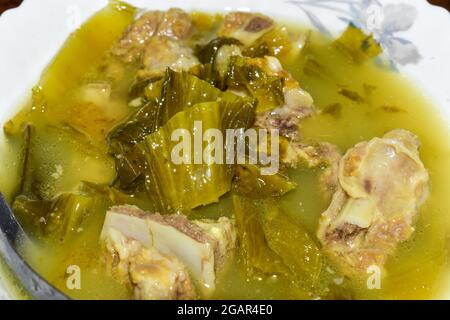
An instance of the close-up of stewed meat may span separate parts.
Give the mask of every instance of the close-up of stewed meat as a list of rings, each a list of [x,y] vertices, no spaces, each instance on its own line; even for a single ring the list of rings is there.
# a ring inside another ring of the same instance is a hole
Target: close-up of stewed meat
[[[392,23],[375,32],[346,18],[339,18],[340,32],[328,32],[318,17],[303,10],[313,27],[248,9],[231,7],[216,13],[176,8],[144,10],[120,1],[110,1],[107,6],[86,20],[72,35],[42,74],[22,108],[2,125],[8,149],[11,181],[0,182],[0,189],[21,242],[15,249],[28,268],[40,276],[48,291],[59,297],[77,299],[183,300],[422,299],[435,297],[447,260],[448,223],[443,214],[449,208],[445,188],[450,176],[444,130],[430,114],[429,102],[402,75],[400,67],[388,57],[397,41],[414,53],[412,44],[393,33],[410,28]],[[75,276],[68,271],[79,270],[78,288],[67,285]],[[375,290],[369,283],[375,277],[379,285]],[[318,7],[328,9],[327,0]],[[32,288],[31,296],[41,294]],[[293,1],[293,8],[304,5]]]
[[[177,44],[186,40],[191,36],[192,30],[192,22],[190,16],[185,12],[179,9],[171,9],[166,12],[158,11],[152,11],[145,13],[128,27],[123,36],[113,48],[112,53],[120,58],[125,62],[132,62],[142,58],[147,48],[152,48],[152,44],[148,45],[151,39],[165,39],[168,41],[172,41]]]
[[[382,137],[358,144],[347,152],[339,162],[338,179],[339,183],[329,208],[323,213],[319,224],[318,237],[323,244],[325,249],[338,259],[349,272],[364,272],[368,267],[373,266],[383,267],[387,259],[394,251],[398,244],[409,239],[414,231],[419,207],[427,198],[429,191],[429,175],[418,155],[419,142],[417,137],[405,130],[394,130]]]
[[[134,286],[135,297],[142,299],[192,299],[198,297],[193,282],[197,282],[201,290],[207,294],[214,291],[216,279],[216,272],[220,272],[226,265],[235,246],[236,235],[233,221],[227,218],[221,218],[217,221],[207,220],[190,221],[183,216],[150,214],[131,206],[113,207],[107,212],[101,238],[104,242],[107,252],[107,260],[111,260],[112,271],[123,277],[130,277],[131,282]]]

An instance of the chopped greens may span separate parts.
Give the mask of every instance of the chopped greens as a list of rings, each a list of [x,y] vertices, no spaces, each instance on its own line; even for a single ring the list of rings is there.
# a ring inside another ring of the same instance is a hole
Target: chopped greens
[[[221,47],[225,45],[242,45],[241,42],[233,38],[220,37],[214,39],[207,44],[203,46],[197,46],[196,54],[199,60],[203,64],[207,64],[214,65],[216,58],[216,56]]]
[[[88,180],[99,183],[109,183],[114,177],[114,162],[94,146],[87,141],[84,136],[70,129],[44,125],[35,126],[27,125],[23,131],[22,164],[22,173],[19,194],[38,199],[51,200],[62,192],[70,192],[77,189],[83,180]],[[53,154],[52,158],[48,160],[48,154]],[[67,174],[71,172],[77,172],[77,175]]]
[[[334,103],[322,109],[322,113],[324,114],[328,114],[334,117],[335,118],[339,118],[341,114],[343,107],[341,103]]]
[[[148,102],[140,109],[124,124],[114,130],[109,136],[113,151],[116,155],[115,149],[129,149],[133,146],[142,141],[145,136],[154,132],[162,126],[172,117],[179,112],[189,108],[198,103],[212,101],[216,101],[222,93],[219,89],[193,75],[186,72],[176,72],[168,68],[163,79],[149,82],[145,87],[140,89],[144,92],[145,97]]]
[[[13,209],[25,231],[30,234],[38,238],[49,237],[58,241],[64,242],[75,234],[83,231],[83,224],[92,216],[104,214],[106,208],[116,205],[132,204],[144,207],[141,202],[134,197],[126,194],[115,188],[102,184],[91,182],[83,182],[80,187],[76,192],[66,193],[61,194],[52,199],[46,200],[39,199],[34,196],[21,195],[15,198],[13,205]]]
[[[296,278],[298,282],[306,287],[311,288],[316,286],[322,266],[322,256],[318,246],[305,229],[300,225],[293,222],[289,216],[282,212],[272,203],[267,211],[265,211],[261,218],[261,223],[264,231],[265,237],[269,247],[280,256],[282,260]]]
[[[151,79],[138,80],[134,82],[129,91],[129,97],[132,99],[140,98],[144,95],[146,99],[154,99],[157,97],[153,94],[154,88],[155,88],[159,89],[159,90],[155,90],[158,94],[162,82],[160,78],[149,78]]]
[[[195,121],[201,121],[203,130],[220,128],[222,124],[219,105],[217,102],[197,104],[190,110],[178,114],[158,131],[146,137],[143,143],[138,146],[146,156],[146,187],[149,197],[159,212],[166,213],[188,211],[193,208],[215,202],[230,189],[231,173],[227,166],[218,164],[204,164],[202,154],[196,155],[195,151],[188,154],[181,153],[174,155],[182,158],[183,163],[174,164],[172,152],[177,144],[171,140],[173,132],[177,130],[185,130],[181,133],[187,133],[188,137],[182,137],[182,142],[194,147],[194,140],[190,133],[200,129],[196,128]],[[194,161],[195,156],[201,156],[200,161]]]
[[[309,54],[307,55],[306,55],[304,64],[303,68],[303,72],[307,75],[313,77],[317,77],[321,79],[322,80],[330,80],[330,76],[326,71],[324,68],[317,60],[313,55]]]
[[[201,131],[206,132],[210,129],[221,130],[222,135],[225,129],[238,128],[248,128],[252,122],[248,120],[254,117],[254,104],[233,95],[225,95],[220,102],[201,103],[188,110],[178,113],[161,129],[145,138],[144,142],[137,146],[145,156],[146,162],[146,179],[145,183],[148,195],[157,209],[162,213],[171,212],[185,212],[202,205],[206,205],[218,201],[220,197],[230,190],[232,175],[231,167],[225,164],[224,147],[214,136],[213,143],[202,141],[202,150],[206,151],[209,147],[214,146],[210,154],[206,153],[200,154],[195,150],[196,138],[192,133]],[[182,133],[180,143],[175,143],[172,139],[174,132]],[[174,157],[178,157],[182,160],[177,165],[173,162]],[[177,149],[181,142],[182,150]],[[174,150],[178,150],[178,154],[173,154]],[[201,129],[197,126],[201,122]]]
[[[194,68],[193,72],[201,78],[217,87],[224,90],[226,86],[225,81],[223,74],[226,70],[221,69],[226,69],[227,63],[225,60],[224,66],[216,62],[216,58],[219,51],[223,46],[242,46],[241,42],[233,38],[220,37],[212,40],[207,44],[202,46],[198,45],[196,49],[196,55],[202,64],[201,64]]]
[[[269,110],[280,106],[284,104],[283,83],[283,79],[278,77],[269,75],[257,66],[250,64],[246,58],[236,56],[232,56],[230,60],[226,82],[229,87],[233,89],[244,89],[254,98],[258,99],[258,112]]]
[[[114,187],[102,184],[95,183],[84,181],[82,186],[80,189],[81,192],[98,197],[102,197],[111,206],[130,205],[134,205],[146,210],[152,210],[153,208],[147,204],[147,201],[143,201],[136,194],[130,195],[125,193]]]
[[[131,117],[129,121],[119,126],[111,133],[109,137],[111,152],[115,157],[116,165],[116,169],[118,173],[117,182],[122,189],[129,190],[135,190],[143,181],[143,171],[144,163],[142,155],[134,146],[143,141],[146,136],[156,131],[168,121],[173,115],[198,103],[217,100],[221,92],[208,83],[194,76],[184,72],[178,72],[168,69],[164,78],[158,81],[149,83],[144,89],[145,94],[148,102]]]
[[[365,98],[361,96],[358,92],[345,88],[339,88],[338,91],[339,94],[355,102],[361,103],[365,101]]]
[[[269,199],[263,200],[255,200],[235,195],[233,199],[234,211],[236,219],[240,244],[240,257],[245,267],[246,274],[249,278],[263,274],[279,274],[295,280],[303,289],[312,290],[316,289],[318,277],[322,268],[322,257],[318,246],[305,229],[291,220],[286,214],[281,212],[273,200]]]
[[[135,147],[142,142],[150,135],[164,126],[168,121],[181,112],[186,111],[198,104],[209,102],[218,102],[220,106],[215,112],[220,113],[220,122],[210,124],[216,126],[210,128],[218,128],[227,129],[248,128],[254,123],[256,102],[251,98],[237,96],[229,92],[223,92],[206,82],[193,75],[183,72],[178,72],[168,69],[165,76],[161,81],[161,85],[149,84],[157,88],[152,88],[153,95],[158,97],[150,101],[134,114],[128,122],[115,129],[109,136],[111,153],[115,156],[118,186],[125,190],[137,190],[144,181],[145,159],[145,148]],[[159,87],[160,93],[156,93]]]
[[[293,41],[286,28],[279,27],[270,30],[264,34],[253,43],[244,50],[243,53],[246,56],[253,57],[276,56],[289,52],[292,48],[292,43]]]
[[[385,112],[392,113],[406,113],[406,111],[405,110],[394,106],[384,105],[380,107],[381,110]]]
[[[285,275],[289,274],[289,270],[284,264],[282,260],[268,245],[260,221],[259,212],[260,210],[255,202],[247,198],[235,195],[233,198],[234,213],[236,218],[237,229],[239,242],[239,254],[245,269],[246,277],[251,278],[263,275],[280,274]]]
[[[170,118],[179,112],[187,109],[199,103],[215,101],[221,96],[222,92],[207,82],[186,72],[176,72],[170,69],[168,69],[162,85],[160,102],[162,117],[162,123],[166,123]]]
[[[245,164],[236,166],[233,184],[233,190],[236,194],[240,194],[250,198],[259,199],[263,199],[269,197],[279,197],[296,188],[296,184],[290,181],[288,177],[282,173],[278,173],[274,175],[262,175],[258,166],[250,164]]]
[[[64,241],[72,234],[78,232],[84,220],[90,214],[95,214],[95,207],[96,201],[95,197],[87,195],[71,193],[67,193],[59,196],[52,200],[41,200],[31,199],[24,196],[20,196],[16,198],[13,204],[13,210],[18,216],[21,223],[28,232],[34,232],[35,236],[39,237],[51,235],[57,240]]]
[[[348,54],[354,61],[360,62],[377,56],[382,53],[382,49],[380,45],[375,40],[372,35],[367,35],[353,24],[350,24],[344,32],[334,43],[337,47]]]

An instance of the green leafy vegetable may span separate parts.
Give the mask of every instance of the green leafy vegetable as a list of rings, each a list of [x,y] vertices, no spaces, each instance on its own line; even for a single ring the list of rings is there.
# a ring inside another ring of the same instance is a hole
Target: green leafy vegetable
[[[152,207],[148,205],[148,201],[146,201],[146,197],[140,194],[134,194],[130,195],[125,193],[114,187],[107,185],[89,182],[84,181],[81,188],[81,192],[97,197],[101,197],[105,198],[106,202],[108,203],[108,207],[114,206],[127,205],[134,205],[144,210],[149,211],[153,211]]]
[[[238,46],[242,45],[241,42],[236,39],[232,38],[223,37],[219,37],[214,39],[207,44],[203,46],[197,46],[196,55],[202,64],[209,64],[214,65],[216,58],[216,56],[221,47],[225,45],[238,45]]]
[[[220,101],[221,122],[216,124],[218,129],[237,128],[248,128],[253,124],[255,117],[254,111],[256,103],[252,98],[240,97],[228,92],[223,92],[195,76],[185,72],[178,72],[168,69],[166,75],[161,81],[159,97],[150,101],[131,117],[129,121],[119,127],[111,133],[109,137],[111,152],[115,157],[117,174],[117,184],[121,189],[133,191],[138,189],[144,182],[145,158],[143,149],[135,147],[149,135],[157,131],[178,113],[188,110],[195,104]],[[158,89],[156,84],[156,89],[152,89],[153,96]]]
[[[23,132],[22,141],[22,153],[21,157],[22,165],[22,170],[20,186],[19,190],[20,194],[24,194],[33,195],[33,180],[34,182],[33,174],[35,173],[32,167],[32,163],[30,158],[31,156],[31,144],[33,131],[33,127],[30,125],[26,125]]]
[[[133,192],[138,191],[142,188],[144,181],[145,158],[142,152],[139,148],[134,147],[128,151],[124,149],[116,149],[117,153],[115,160],[115,164],[117,175],[115,185],[121,189],[129,192]]]
[[[342,110],[342,104],[338,103],[334,103],[336,104],[332,104],[322,109],[322,113],[324,114],[328,114],[334,117],[335,118],[339,118],[341,114]]]
[[[273,175],[262,175],[258,166],[250,164],[236,166],[233,184],[233,188],[236,193],[250,198],[261,199],[269,197],[279,197],[296,188],[296,184],[290,181],[288,177],[280,173]]]
[[[207,141],[201,141],[202,150],[195,150],[196,145],[194,133],[206,132],[210,129],[218,130],[222,137],[226,135],[223,130],[233,128],[248,128],[252,123],[249,119],[254,119],[255,105],[246,100],[231,94],[225,94],[219,102],[200,103],[188,110],[178,113],[164,126],[156,132],[148,136],[138,147],[145,156],[146,162],[146,187],[149,196],[158,211],[163,213],[170,212],[187,212],[191,209],[218,201],[220,197],[231,189],[232,170],[230,166],[225,164],[225,145],[218,141],[220,137],[215,137]],[[181,132],[180,142],[172,141],[173,132]],[[182,143],[184,147],[175,154],[173,152]],[[174,161],[174,157],[178,157],[181,162]],[[205,152],[211,147],[210,153]],[[200,122],[202,127],[197,127]]]
[[[91,196],[79,194],[68,193],[60,195],[51,201],[31,199],[24,196],[20,196],[16,198],[13,204],[13,210],[26,230],[38,236],[50,236],[57,240],[64,241],[72,234],[77,232],[86,218],[89,214],[95,214],[95,198]]]
[[[209,63],[205,64],[199,64],[195,66],[189,70],[190,73],[205,81],[206,81],[215,87],[224,90],[226,89],[223,77],[220,76],[219,72],[215,69],[213,65]]]
[[[254,125],[256,114],[256,109],[257,103],[254,99],[247,97],[241,97],[234,94],[230,92],[223,92],[219,100],[220,107],[223,120],[223,129],[237,129],[242,128],[247,129]]]
[[[119,126],[109,135],[110,145],[113,151],[118,154],[129,151],[132,147],[142,141],[144,137],[158,129],[162,121],[159,120],[159,115],[160,107],[154,102],[149,102],[132,115],[129,121]]]
[[[253,57],[276,56],[286,53],[292,50],[292,44],[293,40],[289,34],[286,28],[282,28],[278,27],[270,30],[264,34],[253,43],[244,50],[243,53],[246,56]]]
[[[143,183],[143,177],[144,159],[141,152],[137,149],[133,147],[143,141],[145,137],[161,128],[165,123],[177,113],[187,109],[198,103],[212,101],[216,101],[222,94],[222,92],[207,82],[202,80],[197,77],[186,72],[176,72],[168,68],[166,74],[163,79],[151,82],[145,87],[144,92],[147,103],[139,110],[131,116],[127,122],[119,126],[109,135],[110,147],[110,152],[114,155],[116,164],[116,170],[118,173],[117,182],[120,187],[125,190],[135,190]]]
[[[303,68],[304,75],[305,74],[309,76],[316,77],[320,78],[324,80],[331,80],[329,75],[327,71],[317,60],[313,55],[309,54],[305,56],[304,60],[305,60]]]
[[[338,91],[338,93],[347,98],[355,102],[361,103],[365,101],[365,98],[361,96],[358,92],[354,91],[344,88],[339,88]]]
[[[284,86],[282,78],[268,75],[260,67],[250,64],[244,57],[234,56],[231,57],[228,69],[226,82],[229,87],[235,89],[244,89],[254,98],[258,99],[258,112],[264,111],[278,107],[284,104],[283,86]]]
[[[382,49],[380,45],[376,42],[372,35],[367,35],[353,24],[349,24],[349,25],[342,35],[336,40],[335,39],[334,45],[351,56],[355,61],[360,62],[374,57],[382,53]]]
[[[293,222],[289,216],[279,210],[274,203],[269,203],[268,208],[261,217],[261,221],[267,243],[270,248],[279,255],[285,264],[300,283],[306,287],[311,288],[316,286],[322,267],[322,257],[318,246],[303,227]]]
[[[304,228],[294,222],[285,214],[281,212],[273,200],[269,199],[258,201],[239,196],[233,196],[234,211],[236,218],[240,248],[240,254],[248,277],[260,274],[281,274],[299,283],[303,289],[314,290],[317,284],[318,277],[322,268],[322,257],[317,245]]]
[[[142,141],[144,137],[156,131],[179,112],[187,109],[198,103],[222,100],[222,104],[229,105],[237,104],[238,105],[255,103],[251,98],[238,97],[227,92],[223,93],[208,82],[186,72],[178,72],[168,69],[162,80],[149,82],[143,90],[145,98],[148,102],[125,123],[116,128],[109,136],[111,152],[115,157],[118,176],[117,182],[122,189],[135,190],[143,180],[143,163],[141,153],[133,147]],[[253,95],[259,102],[258,107],[260,111],[278,106],[284,101],[282,80],[276,77],[267,76],[260,68],[246,64],[244,60],[236,59],[230,65],[229,80],[236,86],[242,84],[251,91]],[[204,59],[213,59],[212,55],[217,52],[219,46],[236,42],[226,38],[219,38],[200,50]],[[241,116],[242,112],[246,113],[246,109],[231,108],[232,112],[225,115],[225,117],[234,118],[238,120],[244,119],[243,123],[234,123],[239,127],[248,127],[253,120],[252,113],[247,113],[247,118]]]
[[[266,240],[263,229],[260,222],[260,209],[256,203],[246,198],[235,195],[233,199],[234,212],[236,220],[239,243],[239,254],[244,266],[247,277],[251,278],[263,275],[269,275],[276,274],[289,275],[289,270],[281,259],[269,246]]]
[[[122,151],[126,151],[143,140],[144,137],[156,131],[178,112],[185,110],[198,103],[216,101],[222,92],[207,82],[202,80],[197,77],[186,72],[176,72],[168,68],[164,78],[155,82],[151,82],[145,87],[144,91],[145,97],[148,103],[130,117],[129,121],[114,130],[109,137],[113,153],[121,154],[115,150]]]
[[[62,192],[70,192],[77,189],[83,180],[88,179],[93,182],[109,184],[114,178],[114,162],[99,149],[89,143],[85,136],[70,129],[62,129],[44,124],[35,126],[30,125],[26,126],[23,135],[22,168],[21,184],[18,194],[37,199],[51,200]],[[67,174],[70,172],[77,172],[77,174]],[[50,159],[48,154],[53,155]]]
[[[145,96],[146,99],[152,100],[158,97],[159,97],[160,88],[162,83],[161,78],[156,77],[158,78],[153,78],[141,80],[136,81],[131,87],[130,89],[129,96],[131,99],[135,99],[140,97]],[[157,95],[151,94],[155,91]]]
[[[226,60],[223,65],[216,63],[216,58],[219,51],[223,46],[242,46],[242,43],[236,39],[232,38],[223,37],[219,37],[212,40],[207,44],[203,46],[197,46],[196,50],[196,54],[201,64],[196,67],[192,71],[202,79],[210,83],[216,87],[222,90],[226,89],[224,74],[226,71],[227,65]]]
[[[177,113],[187,109],[198,103],[216,101],[222,92],[207,82],[202,80],[197,77],[186,72],[176,72],[168,68],[163,79],[155,81],[150,81],[142,90],[145,97],[148,102],[142,108],[132,115],[128,121],[114,130],[109,137],[112,149],[127,150],[142,141],[144,137],[156,131]]]
[[[50,201],[32,199],[25,196],[19,196],[15,198],[13,203],[12,208],[16,217],[17,217],[20,224],[24,229],[27,233],[36,236],[42,236],[44,227],[44,220],[48,212],[50,211],[51,203]]]
[[[162,85],[161,96],[162,121],[165,123],[174,115],[199,103],[216,101],[222,95],[221,91],[213,86],[209,83],[201,79],[186,72],[176,72],[170,69],[168,69]]]
[[[388,113],[406,113],[406,111],[405,110],[394,106],[384,105],[380,107],[381,110]]]
[[[38,238],[47,238],[63,242],[70,238],[75,234],[82,231],[84,227],[92,223],[91,216],[94,220],[105,213],[107,209],[113,206],[129,204],[138,206],[145,209],[151,209],[143,203],[142,198],[134,195],[128,195],[113,187],[109,187],[108,185],[84,181],[76,192],[68,193],[63,193],[52,199],[48,200],[44,200],[31,196],[21,195],[15,198],[13,205],[13,210],[26,232]]]

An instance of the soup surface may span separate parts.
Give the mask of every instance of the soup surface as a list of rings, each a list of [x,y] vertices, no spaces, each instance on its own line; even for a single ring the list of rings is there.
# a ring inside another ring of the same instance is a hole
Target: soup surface
[[[297,235],[290,238],[270,238],[266,231],[265,246],[273,240],[285,244],[280,252],[271,247],[290,270],[264,265],[255,273],[248,254],[259,235],[249,242],[243,238],[243,223],[237,220],[237,247],[229,254],[227,266],[217,274],[215,291],[208,294],[198,293],[199,298],[224,299],[417,299],[432,298],[442,290],[442,282],[448,270],[448,248],[450,200],[446,193],[450,176],[450,137],[447,127],[428,100],[388,63],[369,50],[355,53],[351,41],[358,41],[361,32],[350,26],[353,37],[333,39],[295,25],[278,22],[276,27],[258,35],[267,39],[265,46],[252,44],[239,44],[243,54],[255,59],[275,56],[298,83],[314,100],[314,114],[298,121],[302,141],[314,144],[325,142],[332,144],[343,154],[358,143],[382,136],[393,129],[407,129],[420,139],[420,158],[429,174],[430,192],[414,220],[414,234],[398,244],[381,269],[380,286],[372,287],[374,272],[349,273],[324,250],[324,244],[317,236],[320,215],[329,207],[331,197],[326,195],[321,187],[321,178],[329,166],[317,165],[282,166],[282,182],[275,181],[276,196],[245,197],[252,193],[239,188],[235,172],[230,192],[224,192],[217,203],[204,203],[188,210],[181,206],[172,213],[187,214],[190,220],[227,218],[234,219],[245,208],[258,208],[283,215],[280,230]],[[27,261],[52,284],[74,299],[128,299],[136,297],[136,283],[123,279],[110,270],[103,243],[100,239],[106,212],[114,205],[131,204],[149,212],[161,211],[147,188],[126,185],[121,178],[120,161],[111,149],[117,127],[130,120],[143,105],[143,94],[151,95],[164,75],[141,74],[143,61],[129,57],[129,62],[111,52],[128,27],[135,19],[137,11],[132,7],[114,2],[94,16],[70,37],[33,90],[32,98],[4,128],[9,143],[3,153],[1,190],[13,206],[20,222],[30,235],[32,242],[24,242],[21,249]],[[227,17],[194,12],[190,14],[194,30],[186,43],[197,56],[220,49],[220,44],[208,47]],[[190,68],[189,73],[213,83],[222,90],[230,90],[231,85],[222,86],[203,60],[203,68]],[[256,112],[263,113],[262,107],[273,108],[273,97],[262,96],[259,89],[252,91],[259,101]],[[81,277],[79,289],[67,285],[73,282],[73,265],[79,268]],[[297,266],[294,258],[299,251],[304,261]],[[70,193],[82,194],[83,199],[70,199]],[[165,56],[153,51],[148,59]],[[273,87],[266,88],[265,95],[271,94]],[[282,191],[287,179],[288,191]],[[372,38],[365,36],[364,41],[370,42]]]

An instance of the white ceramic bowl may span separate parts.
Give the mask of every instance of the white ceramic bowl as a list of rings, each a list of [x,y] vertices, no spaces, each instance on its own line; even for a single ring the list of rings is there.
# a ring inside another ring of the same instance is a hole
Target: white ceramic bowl
[[[283,19],[320,29],[333,35],[338,35],[351,21],[360,27],[374,33],[383,46],[386,52],[394,61],[399,70],[417,83],[417,87],[433,102],[437,109],[429,112],[440,112],[450,125],[450,39],[447,34],[450,29],[450,14],[444,9],[430,5],[424,0],[257,0],[128,0],[127,2],[141,8],[166,10],[171,7],[179,7],[189,11],[195,9],[210,12],[245,11],[257,11],[275,18]],[[70,34],[94,13],[107,5],[108,0],[44,0],[36,1],[26,0],[19,8],[7,11],[0,18],[0,121],[1,125],[17,111],[17,107],[28,98],[33,85],[37,83],[41,73],[54,56]],[[4,147],[3,130],[0,130],[0,156]],[[9,297],[0,284],[0,299]],[[440,298],[450,297],[450,280],[447,292],[441,293]]]

